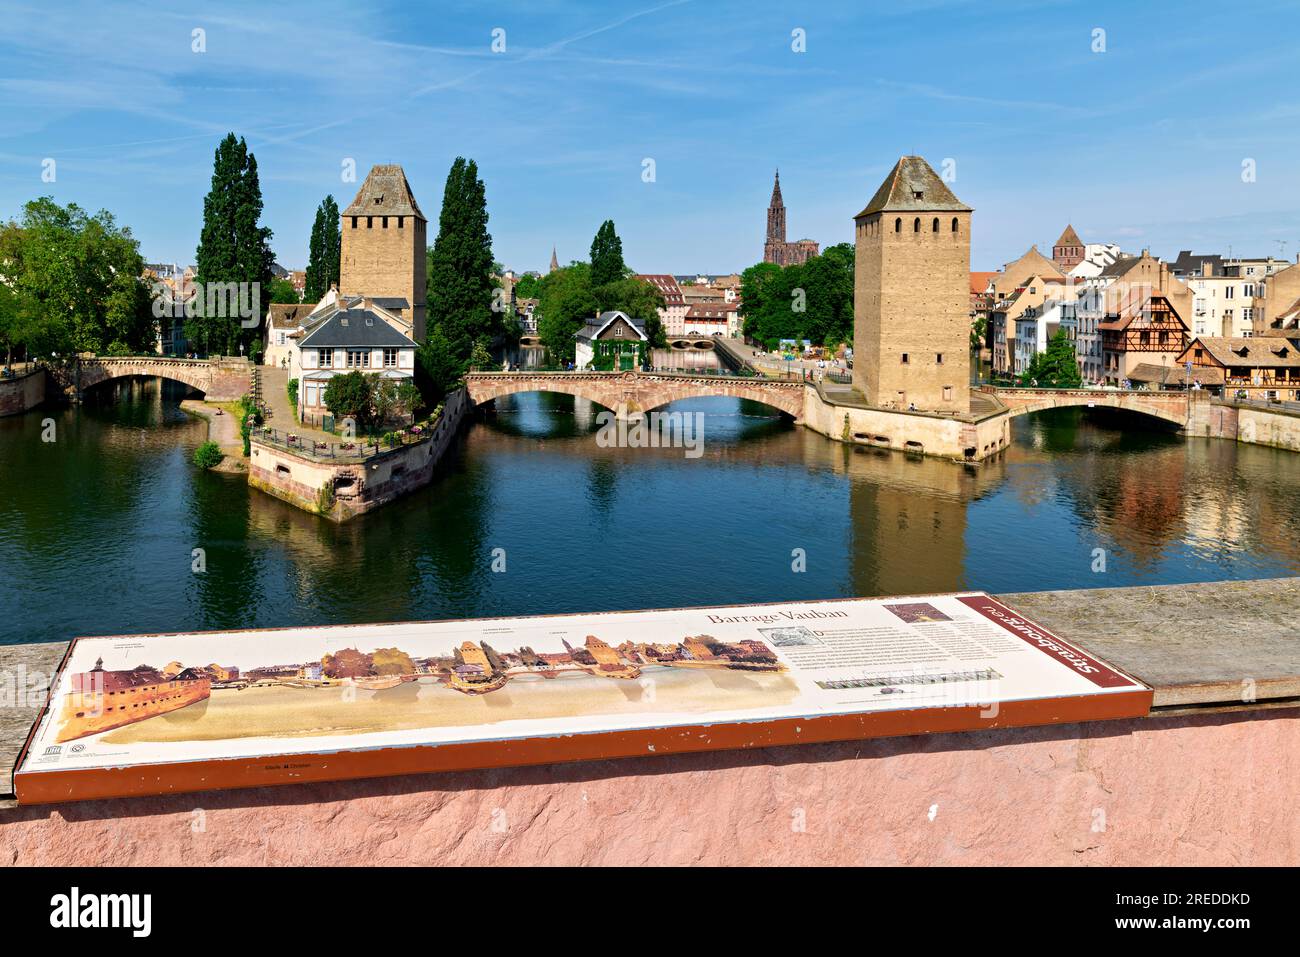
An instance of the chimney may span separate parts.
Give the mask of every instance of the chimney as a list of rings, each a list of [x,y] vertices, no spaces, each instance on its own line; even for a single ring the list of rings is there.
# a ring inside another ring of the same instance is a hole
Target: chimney
[[[1205,277],[1212,276],[1212,264],[1210,260],[1207,259],[1202,261],[1201,274]]]

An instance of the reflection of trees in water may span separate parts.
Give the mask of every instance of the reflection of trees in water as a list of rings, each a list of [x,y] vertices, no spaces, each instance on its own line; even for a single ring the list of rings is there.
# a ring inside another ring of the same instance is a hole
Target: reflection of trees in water
[[[250,503],[243,477],[216,473],[199,473],[189,487],[188,513],[194,548],[203,548],[204,571],[192,574],[191,593],[197,598],[201,629],[243,627],[256,618],[258,608],[265,595],[266,554],[250,542]],[[194,561],[192,554],[176,556],[177,561]]]

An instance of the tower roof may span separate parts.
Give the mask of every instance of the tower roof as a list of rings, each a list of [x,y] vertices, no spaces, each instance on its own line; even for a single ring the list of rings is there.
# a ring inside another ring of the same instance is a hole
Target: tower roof
[[[971,211],[971,207],[961,203],[928,163],[921,156],[905,156],[900,158],[866,206],[854,219],[884,211]]]
[[[426,219],[417,204],[401,166],[394,164],[373,166],[352,203],[342,214],[346,216],[363,215],[406,215]]]
[[[770,207],[778,207],[783,206],[783,200],[780,187],[779,176],[779,169],[777,169],[775,176],[774,185],[771,196]]]
[[[1056,247],[1069,246],[1082,246],[1083,244],[1076,232],[1071,225],[1067,224],[1065,229],[1055,244]]]
[[[557,270],[559,267],[555,246],[553,246],[552,256],[549,267],[551,271]]]

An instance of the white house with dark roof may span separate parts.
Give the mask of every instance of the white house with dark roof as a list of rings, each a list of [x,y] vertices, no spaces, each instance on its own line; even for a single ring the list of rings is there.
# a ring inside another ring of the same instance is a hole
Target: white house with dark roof
[[[298,417],[301,422],[316,424],[325,412],[324,393],[332,376],[354,371],[400,380],[413,380],[417,345],[412,337],[410,324],[384,306],[383,300],[364,296],[344,296],[332,291],[311,314],[302,319],[300,326],[286,334],[289,379],[298,379]]]
[[[641,323],[620,310],[611,310],[599,314],[575,334],[575,368],[579,370],[590,368],[601,350],[616,347],[619,354],[614,360],[613,369],[631,369],[635,367],[636,343],[644,343],[648,349],[649,338]],[[609,346],[602,347],[601,343],[609,343]],[[629,350],[624,346],[633,346]]]

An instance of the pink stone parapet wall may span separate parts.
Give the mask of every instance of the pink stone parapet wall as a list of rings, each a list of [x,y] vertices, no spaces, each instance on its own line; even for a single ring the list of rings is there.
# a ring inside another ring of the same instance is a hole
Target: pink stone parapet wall
[[[1300,779],[1300,714],[1300,708],[1140,719],[1067,726],[913,737],[850,743],[463,773],[0,810],[0,865],[74,864],[585,865],[789,864],[1114,865],[1293,865],[1300,861],[1300,816],[1295,813],[1295,785]]]

